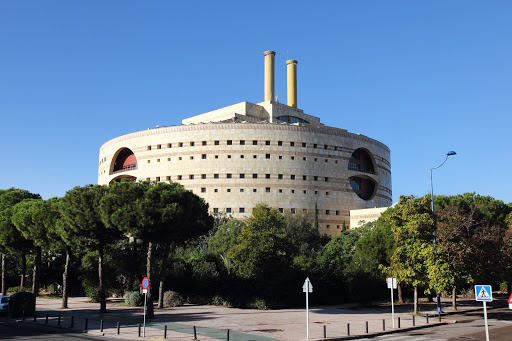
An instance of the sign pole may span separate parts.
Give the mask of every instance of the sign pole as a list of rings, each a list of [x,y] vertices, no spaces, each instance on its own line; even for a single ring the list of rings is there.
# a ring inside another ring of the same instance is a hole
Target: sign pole
[[[306,315],[307,333],[307,339],[309,339],[309,305],[308,301],[309,291],[309,280],[307,283],[306,300]]]
[[[394,302],[393,291],[393,287],[391,287],[391,299],[392,315],[392,327],[394,330],[395,326],[394,311]]]
[[[489,341],[489,337],[488,324],[487,316],[486,301],[483,301],[484,317],[485,323],[485,327],[486,341]]]
[[[143,330],[143,337],[145,337],[145,328],[146,312],[146,303],[147,293],[144,293],[144,313]]]

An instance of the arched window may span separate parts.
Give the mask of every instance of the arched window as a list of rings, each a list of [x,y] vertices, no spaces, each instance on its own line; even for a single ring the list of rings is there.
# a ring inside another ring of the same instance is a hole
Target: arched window
[[[375,170],[372,158],[369,152],[363,149],[359,148],[359,149],[355,150],[350,157],[348,165],[348,169],[350,170],[363,172],[371,174],[375,174]]]
[[[354,176],[349,178],[350,185],[354,191],[361,199],[365,200],[369,200],[373,198],[375,191],[376,187],[376,183],[371,179],[363,177]]]
[[[121,150],[120,150],[117,155],[114,162],[113,173],[114,173],[137,169],[137,160],[134,154],[130,149],[126,148],[125,148]]]

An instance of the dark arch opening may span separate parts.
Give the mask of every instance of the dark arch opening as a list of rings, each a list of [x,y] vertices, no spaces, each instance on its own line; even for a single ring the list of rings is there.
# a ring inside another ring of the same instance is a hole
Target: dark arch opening
[[[287,115],[285,116],[280,116],[279,115],[278,120],[285,122],[292,123],[309,123],[309,122],[301,118],[295,116],[291,116]]]
[[[127,175],[121,175],[111,180],[109,184],[110,185],[116,182],[119,182],[123,180],[132,181],[136,181],[137,178],[133,176]]]
[[[350,157],[348,167],[349,170],[358,171],[367,173],[371,174],[375,174],[375,170],[373,161],[371,156],[369,152],[363,149],[359,148],[360,149],[355,150]]]
[[[133,152],[129,149],[127,148],[123,148],[118,154],[114,162],[113,173],[137,169],[137,160]]]
[[[369,200],[373,198],[375,192],[376,184],[372,179],[354,176],[349,178],[350,184],[353,190],[361,199],[365,200]]]

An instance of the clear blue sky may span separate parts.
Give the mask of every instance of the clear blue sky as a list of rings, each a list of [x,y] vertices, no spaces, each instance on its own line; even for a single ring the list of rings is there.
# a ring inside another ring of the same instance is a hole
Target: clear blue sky
[[[263,50],[276,50],[276,92],[286,104],[286,59],[298,59],[298,106],[308,114],[319,116],[324,124],[363,134],[385,143],[391,149],[394,202],[401,195],[424,195],[430,191],[429,169],[438,166],[450,149],[459,153],[434,173],[434,193],[447,195],[474,191],[511,203],[512,135],[512,1],[507,1],[184,1],[55,1],[19,1],[1,0],[0,5],[0,89],[1,147],[0,188],[19,187],[41,194],[45,198],[64,195],[71,188],[97,182],[98,152],[103,143],[117,136],[161,125],[177,125],[184,118],[243,101],[258,102],[263,100]]]

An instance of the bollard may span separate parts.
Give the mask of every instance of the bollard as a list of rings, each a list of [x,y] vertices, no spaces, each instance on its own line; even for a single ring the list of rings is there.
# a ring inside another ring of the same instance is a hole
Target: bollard
[[[430,314],[426,313],[426,324],[429,324],[429,315]]]
[[[197,340],[196,326],[193,326],[194,341],[195,340]]]
[[[382,320],[383,331],[385,331],[385,319]]]
[[[368,321],[366,321],[366,333],[370,332],[369,331],[368,325]]]
[[[327,338],[326,333],[326,324],[325,326],[324,324],[323,329],[324,338]]]
[[[100,332],[103,332],[103,320],[100,320]]]
[[[413,315],[412,318],[412,323],[414,327],[415,325],[415,315]]]
[[[73,328],[74,326],[74,316],[71,316],[71,319],[70,328]]]
[[[87,332],[88,328],[88,318],[86,318],[85,321],[85,329]]]
[[[138,324],[138,337],[142,336],[141,335],[141,324]]]
[[[48,317],[49,317],[47,313],[46,316],[45,324],[48,324]]]
[[[167,338],[167,325],[165,325],[164,328],[164,339]]]
[[[439,315],[438,318],[439,318],[439,322],[441,322],[441,313],[437,314]]]
[[[400,330],[400,317],[398,317],[398,327]]]
[[[35,311],[34,313],[33,322],[37,322],[36,321],[37,312]]]
[[[347,335],[350,336],[350,325],[351,324],[347,323]]]
[[[120,322],[117,322],[117,333],[119,336],[120,332]]]
[[[228,328],[227,333],[227,341],[229,341],[230,337],[229,339],[230,334],[230,330]]]
[[[59,314],[58,319],[57,325],[60,326],[61,322],[61,314],[60,316]]]

